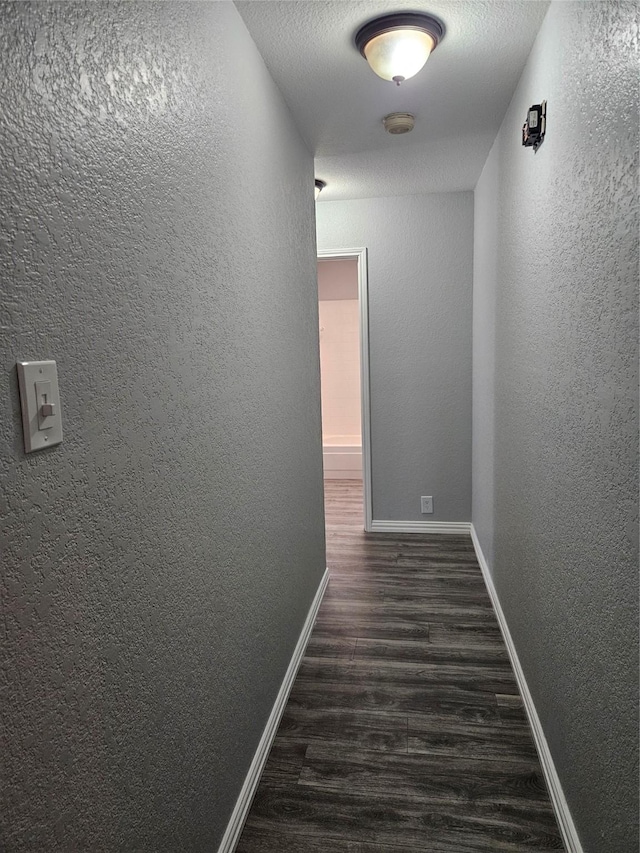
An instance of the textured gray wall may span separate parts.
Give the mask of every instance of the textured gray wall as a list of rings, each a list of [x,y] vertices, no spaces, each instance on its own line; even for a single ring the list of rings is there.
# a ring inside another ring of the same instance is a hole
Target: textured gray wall
[[[578,830],[588,853],[636,853],[638,846],[637,812],[638,396],[638,109],[637,64],[633,46],[637,33],[636,4],[558,2],[550,8],[476,192],[475,376],[480,392],[474,399],[474,515],[483,545],[491,555],[495,583]],[[520,146],[520,131],[529,104],[548,99],[548,135],[537,154]],[[495,307],[495,324],[482,320]],[[490,374],[495,347],[495,377]]]
[[[472,349],[473,353],[472,378],[472,517],[474,526],[489,565],[493,565],[494,506],[495,378],[495,325],[499,192],[499,161],[495,147],[484,168],[480,182],[474,194],[474,228]]]
[[[371,410],[373,518],[377,520],[415,520],[470,521],[471,506],[471,342],[473,242],[473,195],[465,192],[317,203],[318,247],[323,250],[368,247],[369,275]],[[420,514],[420,495],[434,496],[434,515]]]
[[[2,493],[3,719],[0,849],[7,851],[215,851],[324,570],[318,352],[308,343],[318,339],[312,160],[232,3],[4,4],[1,13],[0,209],[2,217],[0,353],[0,477]],[[24,457],[14,361],[50,357],[58,361],[65,439],[57,448]]]

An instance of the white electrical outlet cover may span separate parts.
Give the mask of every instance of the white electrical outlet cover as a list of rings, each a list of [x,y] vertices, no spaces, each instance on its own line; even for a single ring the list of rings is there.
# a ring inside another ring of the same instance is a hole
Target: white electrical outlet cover
[[[421,496],[421,514],[433,514],[433,500],[432,496]]]

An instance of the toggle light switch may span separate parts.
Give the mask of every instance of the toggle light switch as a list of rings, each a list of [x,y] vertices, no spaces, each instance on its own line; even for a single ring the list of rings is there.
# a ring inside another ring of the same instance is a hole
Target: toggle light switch
[[[43,380],[35,383],[37,403],[38,403],[38,430],[52,429],[53,425],[53,420],[55,406],[52,400],[52,389],[50,380]]]
[[[62,441],[62,430],[56,362],[51,360],[36,362],[18,362],[17,366],[21,403],[25,449],[27,453],[57,444]]]

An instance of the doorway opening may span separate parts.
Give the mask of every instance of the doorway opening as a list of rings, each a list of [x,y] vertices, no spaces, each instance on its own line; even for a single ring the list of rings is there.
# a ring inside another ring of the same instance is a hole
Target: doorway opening
[[[369,532],[372,522],[369,355],[367,249],[318,252],[318,283],[324,476],[325,481],[348,480],[353,487],[362,482],[364,530]]]

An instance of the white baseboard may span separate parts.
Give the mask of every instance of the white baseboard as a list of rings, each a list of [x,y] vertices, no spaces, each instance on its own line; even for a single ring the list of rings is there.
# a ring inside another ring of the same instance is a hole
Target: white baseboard
[[[584,853],[581,843],[566,800],[544,732],[542,725],[534,704],[506,619],[475,529],[472,523],[471,535],[476,554],[492,604],[494,609],[516,678],[526,712],[532,731],[534,740],[556,817],[567,853]]]
[[[322,601],[329,579],[329,570],[326,569],[308,613],[290,662],[246,777],[217,853],[232,853],[239,839],[274,739],[292,687],[314,625],[318,610]]]
[[[370,528],[370,532],[390,533],[427,533],[450,534],[469,534],[471,526],[470,522],[405,521],[385,520],[373,520]]]
[[[349,452],[344,448],[323,448],[323,466],[325,471],[336,470],[347,470],[351,469],[359,472],[362,477],[362,452]]]

